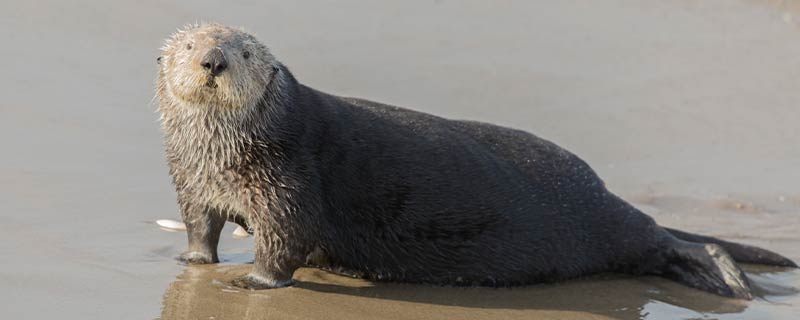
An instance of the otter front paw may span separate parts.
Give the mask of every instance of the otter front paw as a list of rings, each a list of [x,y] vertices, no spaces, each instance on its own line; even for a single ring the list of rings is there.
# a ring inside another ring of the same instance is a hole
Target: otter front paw
[[[187,264],[211,264],[219,262],[212,254],[195,251],[187,251],[178,256],[176,259],[181,262]]]
[[[294,281],[290,279],[282,281],[273,280],[263,277],[255,275],[249,274],[244,276],[237,278],[232,281],[232,285],[242,288],[247,289],[259,290],[264,289],[271,289],[285,287],[293,285]]]

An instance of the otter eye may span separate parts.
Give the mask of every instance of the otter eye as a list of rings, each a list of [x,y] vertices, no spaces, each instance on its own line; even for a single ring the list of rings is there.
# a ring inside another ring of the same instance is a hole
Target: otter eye
[[[157,56],[156,62],[157,60],[157,64],[161,64],[162,58],[160,55],[158,58]]]
[[[187,43],[186,48],[187,50],[191,50],[192,49],[192,45],[191,43]]]
[[[246,59],[248,59],[250,56],[250,52],[248,51],[244,51],[243,53],[243,57]]]

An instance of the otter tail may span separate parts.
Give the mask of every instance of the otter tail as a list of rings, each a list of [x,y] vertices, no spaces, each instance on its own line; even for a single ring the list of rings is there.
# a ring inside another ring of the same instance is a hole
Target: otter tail
[[[670,228],[663,228],[676,238],[684,241],[696,243],[706,243],[718,245],[724,249],[735,261],[743,263],[761,264],[768,265],[797,268],[798,266],[795,262],[785,257],[771,251],[752,246],[721,240],[713,237],[698,235]]]
[[[720,245],[712,244],[707,244],[688,242],[673,238],[665,250],[661,252],[658,267],[652,269],[650,273],[665,277],[694,288],[717,294],[722,296],[749,300],[753,298],[747,277]]]

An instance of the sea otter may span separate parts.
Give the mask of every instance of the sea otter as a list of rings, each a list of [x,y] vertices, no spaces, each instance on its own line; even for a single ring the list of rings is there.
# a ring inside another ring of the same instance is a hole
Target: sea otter
[[[216,24],[186,26],[165,41],[158,74],[157,90],[168,163],[189,237],[189,250],[179,258],[189,263],[217,263],[217,245],[223,224],[229,219],[249,227],[255,237],[255,260],[252,272],[234,281],[237,286],[258,289],[290,286],[295,269],[309,265],[376,280],[467,286],[512,286],[555,281],[604,272],[659,275],[699,289],[729,297],[752,299],[748,280],[734,261],[797,267],[792,261],[770,251],[660,227],[654,220],[609,191],[592,169],[582,159],[550,142],[527,132],[474,121],[452,120],[363,99],[338,97],[304,86],[254,36],[239,29]]]

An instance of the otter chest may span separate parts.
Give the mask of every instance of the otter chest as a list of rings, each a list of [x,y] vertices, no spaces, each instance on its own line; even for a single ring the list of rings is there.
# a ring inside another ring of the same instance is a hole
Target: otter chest
[[[244,213],[247,211],[245,201],[245,195],[241,187],[241,184],[230,178],[230,173],[223,173],[222,177],[212,177],[204,191],[208,203],[220,209],[237,212]]]
[[[211,168],[204,168],[195,164],[190,170],[186,170],[188,174],[187,185],[191,191],[192,196],[198,201],[220,210],[232,213],[247,214],[249,205],[246,194],[244,178],[233,170],[227,169],[216,170]]]

